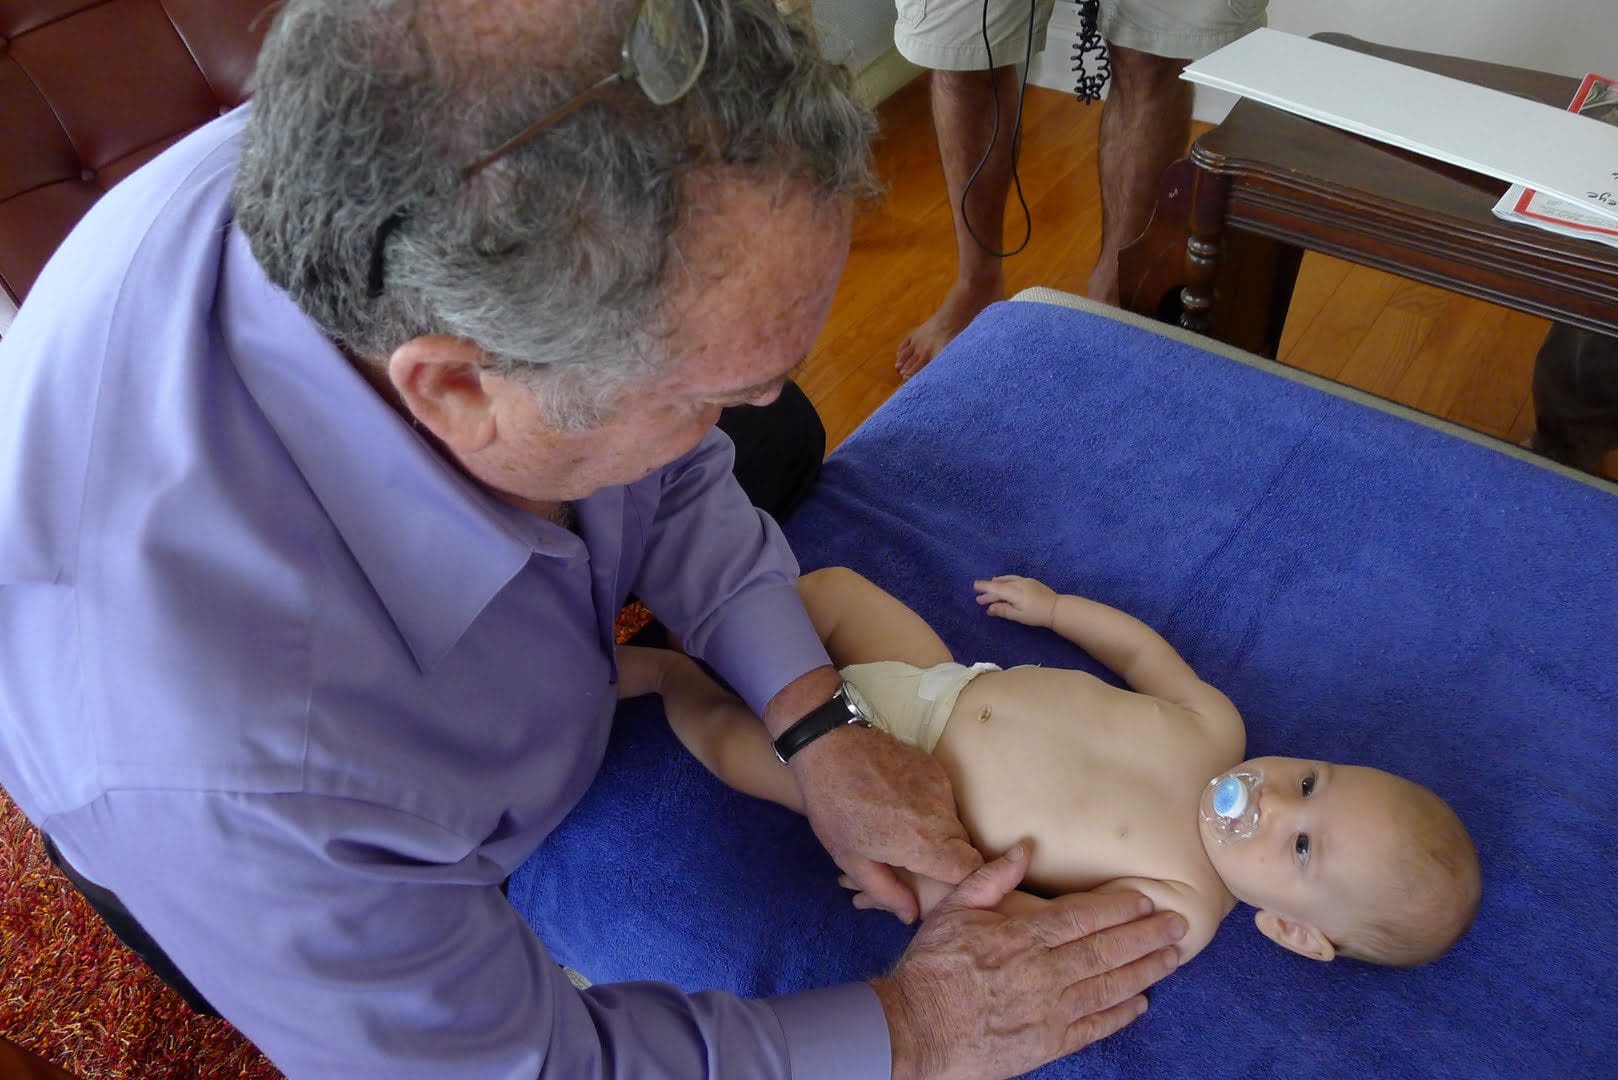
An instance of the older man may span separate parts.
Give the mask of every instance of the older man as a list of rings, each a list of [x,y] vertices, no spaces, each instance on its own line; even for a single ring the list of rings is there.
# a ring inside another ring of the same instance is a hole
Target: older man
[[[1141,990],[1172,968],[1179,923],[1135,896],[1065,897],[1029,916],[992,911],[1021,878],[1022,851],[979,866],[936,765],[840,712],[839,682],[794,594],[795,563],[772,522],[749,505],[732,477],[730,443],[711,428],[724,405],[771,402],[821,325],[847,251],[851,198],[867,187],[869,116],[849,98],[846,79],[764,0],[675,2],[288,0],[266,43],[254,105],[189,137],[107,195],[57,254],[19,314],[0,360],[0,781],[52,841],[65,869],[131,943],[198,1006],[217,1008],[292,1076],[894,1075],[1015,1073],[1116,1030],[1142,1009]],[[614,613],[631,589],[738,689],[789,753],[818,836],[860,887],[903,915],[915,908],[893,865],[963,884],[926,923],[896,971],[872,983],[755,1002],[646,984],[575,990],[501,896],[500,884],[580,797],[601,761],[615,702]],[[635,78],[613,79],[624,40]]]

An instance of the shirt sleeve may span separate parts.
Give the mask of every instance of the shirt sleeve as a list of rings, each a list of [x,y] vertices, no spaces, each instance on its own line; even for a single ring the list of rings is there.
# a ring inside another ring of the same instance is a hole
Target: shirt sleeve
[[[663,471],[660,498],[634,590],[692,653],[707,661],[759,715],[778,691],[806,672],[831,663],[797,594],[798,564],[778,526],[769,515],[752,506],[732,474],[734,450],[727,436],[714,428],[692,452]]]
[[[858,985],[757,1002],[715,992],[687,995],[672,986],[647,982],[577,989],[499,892],[499,871],[468,842],[405,813],[351,800],[297,794],[255,795],[123,790],[53,823],[51,831],[78,869],[114,891],[202,994],[289,1076],[509,1078],[655,1076],[888,1076],[891,1052],[881,1008],[869,987]]]

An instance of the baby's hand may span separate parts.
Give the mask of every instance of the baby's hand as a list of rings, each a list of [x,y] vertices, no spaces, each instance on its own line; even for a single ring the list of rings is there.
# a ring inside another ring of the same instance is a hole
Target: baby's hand
[[[1002,575],[987,581],[974,581],[974,587],[978,591],[977,602],[986,606],[987,615],[1039,627],[1051,627],[1054,616],[1058,594],[1037,580],[1013,575]]]

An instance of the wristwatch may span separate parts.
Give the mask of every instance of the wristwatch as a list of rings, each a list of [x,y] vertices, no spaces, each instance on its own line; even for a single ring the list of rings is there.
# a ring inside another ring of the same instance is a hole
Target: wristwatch
[[[773,744],[778,759],[784,764],[796,753],[815,740],[835,729],[847,725],[872,727],[871,712],[857,689],[845,682],[830,699],[792,724]]]

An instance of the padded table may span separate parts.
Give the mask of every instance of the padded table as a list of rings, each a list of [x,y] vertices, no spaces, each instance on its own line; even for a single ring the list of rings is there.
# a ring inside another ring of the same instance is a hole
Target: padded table
[[[1149,1012],[1122,1033],[1041,1071],[1051,1077],[1612,1075],[1618,1028],[1618,901],[1610,881],[1618,855],[1614,738],[1618,698],[1618,488],[1547,463],[1512,447],[1184,333],[1042,289],[991,308],[830,457],[816,495],[785,525],[804,568],[848,564],[922,612],[962,660],[1095,666],[1056,635],[981,616],[972,596],[973,577],[1016,571],[1115,605],[1154,625],[1243,711],[1252,755],[1279,753],[1380,766],[1425,783],[1453,804],[1479,845],[1486,890],[1474,930],[1444,959],[1410,971],[1304,960],[1266,942],[1239,906],[1204,953],[1153,989]],[[675,742],[653,698],[623,707],[599,777],[581,803],[511,881],[510,898],[560,960],[595,982],[645,978],[761,996],[870,977],[896,962],[911,932],[883,913],[854,911],[804,820],[723,788]]]

